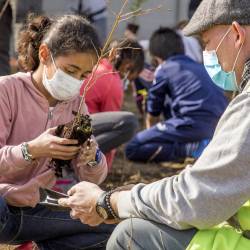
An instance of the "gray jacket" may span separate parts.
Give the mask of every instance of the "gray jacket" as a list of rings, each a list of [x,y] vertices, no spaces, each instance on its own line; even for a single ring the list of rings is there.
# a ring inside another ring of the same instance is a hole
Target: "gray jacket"
[[[119,216],[123,218],[127,218],[131,216],[143,218],[167,225],[177,229],[185,229],[193,227],[200,229],[209,228],[226,220],[236,213],[239,208],[250,198],[250,83],[249,81],[243,92],[232,101],[222,117],[218,125],[213,139],[200,158],[193,166],[189,166],[178,175],[168,178],[159,181],[148,185],[138,184],[129,192],[120,193],[118,200],[118,208]]]

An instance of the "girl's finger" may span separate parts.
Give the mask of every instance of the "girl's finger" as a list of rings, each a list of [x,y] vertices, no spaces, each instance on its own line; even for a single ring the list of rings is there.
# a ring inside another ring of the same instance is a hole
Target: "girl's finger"
[[[70,139],[62,138],[55,136],[53,136],[52,141],[58,144],[65,145],[76,145],[78,144],[78,140]]]

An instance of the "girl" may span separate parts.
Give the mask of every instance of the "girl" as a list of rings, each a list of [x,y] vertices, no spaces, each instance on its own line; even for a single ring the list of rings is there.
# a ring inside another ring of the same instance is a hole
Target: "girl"
[[[137,42],[130,40],[126,40],[119,43],[116,41],[111,44],[110,58],[103,58],[100,63],[91,82],[92,86],[86,94],[85,99],[87,105],[93,121],[94,132],[100,147],[105,154],[108,164],[110,170],[111,168],[115,153],[114,149],[131,139],[135,133],[137,128],[137,119],[132,113],[120,111],[122,107],[124,91],[123,86],[127,81],[133,81],[138,77],[144,66],[144,54],[143,49]],[[83,85],[81,89],[81,94],[83,94],[86,85]]]
[[[27,25],[21,33],[18,43],[19,63],[26,73],[20,73],[0,78],[0,169],[1,173],[0,180],[0,243],[18,244],[28,241],[35,241],[40,249],[93,249],[104,247],[104,243],[108,237],[111,230],[106,225],[95,228],[91,228],[71,219],[67,212],[53,211],[39,204],[40,199],[39,188],[50,188],[55,184],[56,178],[54,170],[48,167],[50,158],[62,160],[76,159],[72,167],[79,180],[84,180],[99,184],[105,179],[107,172],[107,166],[105,158],[97,147],[96,143],[92,141],[90,145],[79,147],[77,140],[70,140],[57,137],[54,134],[56,126],[70,122],[74,117],[71,111],[77,111],[80,103],[79,93],[81,84],[91,71],[97,60],[96,50],[99,46],[97,35],[94,30],[84,18],[71,15],[52,20],[47,17],[29,17]],[[86,115],[87,111],[85,103],[81,111]]]

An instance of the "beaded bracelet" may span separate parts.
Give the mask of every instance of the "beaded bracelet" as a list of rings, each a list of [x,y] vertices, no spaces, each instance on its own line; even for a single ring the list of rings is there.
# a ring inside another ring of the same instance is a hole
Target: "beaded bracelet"
[[[110,199],[112,194],[118,190],[113,189],[115,190],[111,190],[107,192],[105,199],[106,204],[110,213],[113,217],[113,218],[118,220],[120,219],[116,214],[111,205]]]

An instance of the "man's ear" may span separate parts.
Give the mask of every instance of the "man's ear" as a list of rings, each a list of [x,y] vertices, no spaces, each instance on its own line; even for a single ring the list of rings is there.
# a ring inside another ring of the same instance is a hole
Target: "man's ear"
[[[246,36],[246,31],[243,26],[241,26],[238,22],[234,21],[232,24],[233,31],[236,36],[236,38],[235,45],[237,49],[240,49],[245,42]]]
[[[50,52],[48,46],[45,44],[41,44],[39,48],[39,58],[40,62],[44,65],[47,65],[50,60],[51,60],[50,57]]]

